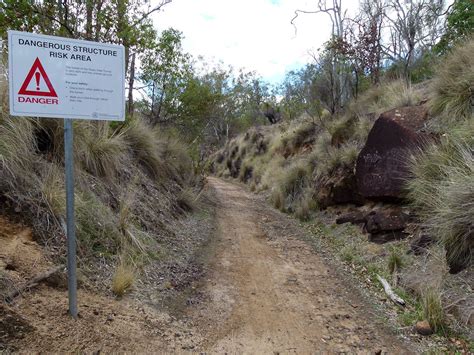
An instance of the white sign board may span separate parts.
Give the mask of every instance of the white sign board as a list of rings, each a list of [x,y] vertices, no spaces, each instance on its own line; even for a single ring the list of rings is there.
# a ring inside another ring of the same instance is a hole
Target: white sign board
[[[9,55],[9,82],[10,114],[14,116],[28,116],[78,119],[123,121],[125,117],[125,55],[123,46],[86,41],[14,31],[8,31]]]

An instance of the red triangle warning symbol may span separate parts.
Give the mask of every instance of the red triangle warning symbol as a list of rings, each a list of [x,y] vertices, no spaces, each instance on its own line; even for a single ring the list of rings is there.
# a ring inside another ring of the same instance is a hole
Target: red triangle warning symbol
[[[39,59],[40,58],[36,58],[29,72],[18,93],[20,95],[42,96],[51,97],[57,97],[57,95]],[[40,82],[42,78],[47,87],[49,91],[40,91]],[[28,87],[34,76],[36,90],[28,90]]]

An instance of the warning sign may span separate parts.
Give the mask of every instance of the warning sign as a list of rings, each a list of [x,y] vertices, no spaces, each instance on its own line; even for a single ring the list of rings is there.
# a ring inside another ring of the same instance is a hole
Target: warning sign
[[[9,59],[10,114],[16,116],[25,116],[99,120],[114,120],[123,121],[125,114],[125,55],[123,46],[86,41],[14,31],[8,31]]]
[[[18,93],[20,95],[46,96],[49,97],[57,97],[57,95],[39,59],[40,58],[36,58],[25,80]],[[46,91],[41,91],[40,86],[40,82],[44,82],[48,90]],[[28,89],[34,77],[35,84],[33,89]]]

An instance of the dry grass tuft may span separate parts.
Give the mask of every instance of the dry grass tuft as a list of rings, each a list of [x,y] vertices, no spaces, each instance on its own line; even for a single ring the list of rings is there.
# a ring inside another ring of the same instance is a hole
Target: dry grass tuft
[[[110,127],[108,122],[93,122],[85,129],[90,132],[85,132],[82,142],[82,150],[78,153],[80,162],[86,171],[97,177],[105,177],[114,178],[121,167],[121,164],[124,160],[127,149],[127,145],[121,133],[114,132],[110,132]]]
[[[254,168],[251,161],[247,159],[248,160],[244,160],[240,169],[239,178],[239,180],[245,183],[252,179],[253,175]]]
[[[373,87],[364,92],[358,99],[350,104],[349,110],[354,114],[361,117],[369,113],[373,113],[377,116],[384,112],[398,107],[411,106],[418,104],[422,98],[422,94],[411,85],[407,86],[406,82],[402,80],[396,80],[394,81],[389,81]]]
[[[474,153],[472,149],[473,144],[474,130],[470,134],[470,141],[455,135],[445,136],[439,145],[430,145],[425,151],[413,156],[411,160],[411,170],[414,178],[408,181],[409,197],[423,219],[423,223],[431,234],[441,242],[446,249],[448,262],[453,272],[472,263],[474,250],[474,237],[472,225],[474,218]]]
[[[433,288],[428,288],[421,294],[421,302],[423,313],[425,318],[429,323],[435,332],[441,331],[445,328],[446,324],[444,310],[442,305],[441,294],[439,289]]]
[[[116,254],[120,247],[121,237],[117,217],[113,212],[110,207],[100,200],[95,194],[90,191],[77,191],[75,199],[76,225],[76,230],[78,241],[78,252],[83,257],[91,257],[95,255],[108,256]]]
[[[340,167],[353,167],[361,148],[359,144],[355,142],[344,143],[340,148],[336,148],[329,145],[323,148],[323,146],[316,146],[310,158],[312,163],[315,167],[315,176],[321,179],[328,177],[337,169]]]
[[[65,216],[66,210],[66,201],[64,181],[64,175],[61,169],[56,163],[52,163],[47,169],[43,178],[39,183],[39,187],[43,197],[44,201],[48,208],[54,215],[58,217]]]
[[[128,144],[137,160],[141,163],[154,178],[158,178],[163,176],[165,172],[163,170],[165,166],[159,148],[155,133],[151,127],[149,127],[139,119],[132,121],[124,131],[124,138]]]
[[[308,221],[311,216],[311,211],[317,210],[317,203],[313,195],[313,191],[309,188],[308,188],[302,193],[302,197],[296,205],[294,214],[296,218],[297,218],[301,221]]]
[[[166,166],[169,170],[172,177],[179,182],[181,186],[189,185],[193,183],[194,173],[193,168],[193,162],[183,142],[174,137],[170,137],[162,134],[156,137],[160,146],[160,150],[163,158],[166,162]]]
[[[274,138],[270,148],[271,153],[279,153],[286,156],[295,154],[303,145],[313,143],[317,132],[317,126],[310,120],[297,120],[292,122],[286,131],[280,134],[277,134]]]
[[[197,209],[197,200],[198,198],[191,188],[185,188],[187,189],[182,189],[178,196],[177,201],[177,205],[182,211],[187,212],[191,212]]]
[[[112,281],[112,291],[117,297],[121,297],[132,287],[136,277],[136,274],[133,266],[124,262],[120,262],[114,273]]]
[[[396,273],[404,266],[404,262],[403,257],[399,249],[395,248],[392,248],[389,254],[387,264],[388,262],[388,267],[390,274],[392,274]]]
[[[446,58],[442,64],[438,68],[437,73],[432,85],[433,97],[430,102],[432,113],[445,115],[452,120],[457,120],[470,117],[473,113],[474,95],[474,38],[472,38],[464,44],[458,47],[450,54]]]
[[[339,146],[353,137],[355,131],[356,121],[357,119],[353,117],[342,116],[331,121],[328,125],[328,130],[331,135],[331,144],[334,146]]]
[[[294,212],[299,201],[304,197],[304,193],[307,189],[310,179],[310,173],[309,164],[305,161],[298,161],[283,169],[277,179],[276,185],[272,192],[271,199],[275,207],[286,212]]]
[[[31,171],[34,161],[33,155],[37,148],[35,137],[35,125],[32,120],[21,118],[6,118],[0,120],[0,166],[2,171],[9,176],[2,179],[4,184],[8,180],[11,184],[15,184],[15,179],[24,180],[25,176],[29,176],[28,171]]]

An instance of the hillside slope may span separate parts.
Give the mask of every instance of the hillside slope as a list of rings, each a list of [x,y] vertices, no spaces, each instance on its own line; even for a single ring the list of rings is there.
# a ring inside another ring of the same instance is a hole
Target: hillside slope
[[[434,331],[445,335],[450,327],[473,338],[474,274],[473,264],[474,240],[471,222],[474,218],[474,173],[473,158],[474,116],[472,110],[472,84],[467,81],[472,75],[472,59],[468,58],[474,47],[472,41],[447,58],[432,81],[407,88],[403,82],[390,82],[371,89],[349,105],[344,113],[332,117],[327,114],[318,117],[304,116],[299,119],[270,126],[253,128],[231,140],[209,160],[209,171],[217,176],[236,180],[248,184],[251,190],[264,194],[275,207],[309,223],[317,238],[322,238],[334,254],[364,279],[368,277],[378,285],[376,275],[382,275],[393,282],[399,292],[412,300],[414,309],[399,314],[402,324],[412,325],[417,321],[427,320]],[[361,227],[348,230],[345,222]],[[361,237],[347,238],[347,233]]]

